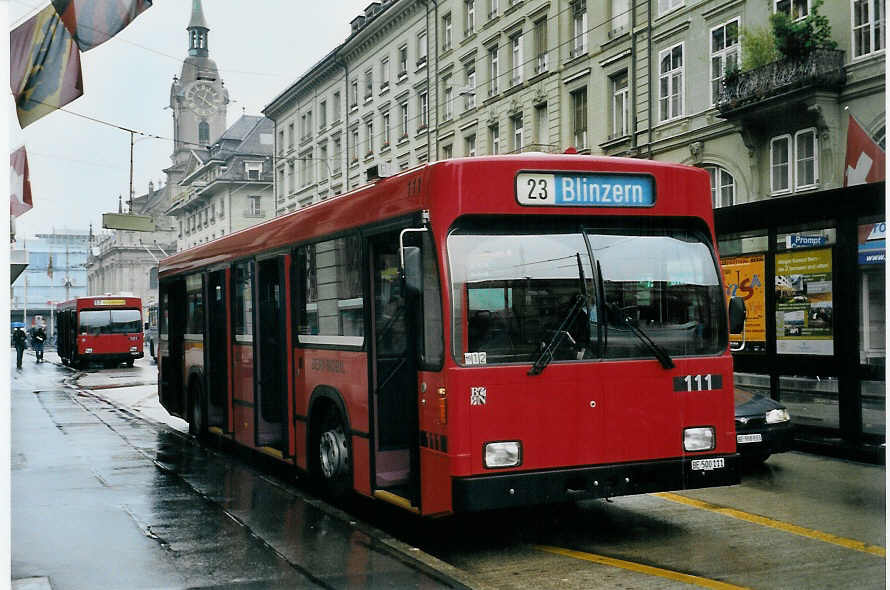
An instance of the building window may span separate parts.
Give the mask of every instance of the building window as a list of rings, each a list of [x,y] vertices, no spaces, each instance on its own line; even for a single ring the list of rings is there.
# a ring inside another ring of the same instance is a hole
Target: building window
[[[775,12],[783,12],[790,15],[794,21],[805,18],[810,12],[811,5],[811,0],[775,0],[774,4]]]
[[[663,14],[670,11],[674,10],[684,5],[684,0],[658,0],[658,9],[659,15]]]
[[[572,113],[573,141],[576,148],[580,150],[587,148],[587,87],[575,91],[571,93],[572,102]]]
[[[327,180],[329,176],[329,172],[330,168],[328,162],[328,153],[327,146],[319,146],[318,171],[318,177],[320,181]]]
[[[725,207],[732,206],[735,202],[735,188],[733,176],[726,170],[720,166],[712,165],[708,165],[703,168],[708,172],[710,179],[712,203],[713,208]]]
[[[372,98],[373,88],[373,81],[372,70],[368,69],[365,73],[365,87],[364,100],[367,101]]]
[[[374,140],[373,122],[369,120],[366,123],[366,143],[365,156],[367,157],[373,154],[373,138]]]
[[[770,146],[771,194],[778,194],[790,192],[790,168],[789,164],[791,145],[791,135],[782,135],[771,139]]]
[[[535,57],[535,73],[538,74],[547,71],[548,67],[547,23],[547,19],[543,18],[535,22],[534,27]]]
[[[388,147],[391,141],[390,124],[390,116],[389,112],[385,112],[382,116],[382,147]]]
[[[488,96],[494,96],[498,91],[499,67],[498,51],[499,49],[497,45],[491,46],[488,51],[489,71],[489,87]]]
[[[421,67],[422,65],[426,64],[427,60],[427,36],[425,30],[418,35],[417,40],[417,67]]]
[[[711,59],[711,105],[716,104],[720,91],[723,78],[726,71],[738,68],[740,59],[739,28],[739,19],[737,18],[712,29],[710,41]]]
[[[408,137],[408,102],[403,102],[399,104],[400,118],[400,126],[399,131],[400,135],[400,139]]]
[[[609,36],[613,38],[619,36],[628,30],[630,18],[630,0],[611,0],[611,28]]]
[[[488,18],[491,19],[497,16],[499,8],[498,4],[498,0],[489,0],[488,5],[489,6],[488,13]]]
[[[358,161],[358,154],[359,132],[357,127],[352,130],[351,136],[352,134],[351,157],[351,162],[354,163]]]
[[[628,120],[629,116],[628,109],[629,104],[628,99],[628,76],[626,70],[611,77],[612,97],[612,127],[611,138],[616,138],[626,136],[629,129]]]
[[[681,116],[683,112],[683,81],[684,77],[683,58],[683,44],[681,43],[659,53],[659,105],[660,121],[666,121]]]
[[[445,160],[453,158],[453,149],[452,144],[446,144],[442,146],[442,159]]]
[[[540,145],[545,146],[549,146],[549,129],[547,113],[547,103],[535,106],[535,120],[536,142]]]
[[[472,157],[476,156],[476,135],[472,134],[465,138],[465,156]]]
[[[326,101],[321,101],[319,108],[319,131],[323,130],[327,124],[326,120],[327,118],[327,105]]]
[[[447,121],[452,119],[453,115],[453,106],[454,92],[452,80],[452,75],[448,75],[443,78],[443,120]]]
[[[407,76],[407,68],[408,56],[407,45],[403,45],[403,46],[399,48],[399,69],[398,76],[400,80]]]
[[[519,152],[523,147],[523,123],[521,115],[512,118],[513,130],[513,152]]]
[[[258,217],[262,215],[261,204],[261,196],[248,196],[248,204],[247,215],[251,217]]]
[[[515,86],[522,83],[522,32],[514,34],[510,39],[512,63],[511,66],[511,86]]]
[[[570,57],[576,57],[587,53],[587,36],[588,20],[586,4],[586,0],[574,0],[572,4],[572,41]]]
[[[885,43],[885,16],[883,6],[883,0],[852,0],[852,32],[853,56],[858,58],[884,49]]]
[[[819,180],[818,175],[818,142],[815,128],[810,128],[796,132],[794,137],[795,141],[794,149],[795,153],[795,190],[801,190],[815,187]]]
[[[288,126],[288,150],[292,149],[295,144],[295,132],[294,123],[290,123]]]
[[[465,13],[464,32],[464,36],[468,37],[475,32],[475,0],[464,0]]]
[[[464,109],[467,110],[475,108],[475,89],[476,85],[475,80],[475,66],[473,63],[465,65],[465,87],[463,90],[465,100],[464,105]]]
[[[352,80],[351,85],[350,109],[357,109],[358,105],[358,80]]]
[[[341,150],[342,150],[341,139],[338,137],[333,140],[333,173],[336,174],[340,172],[341,166],[341,159],[342,155]]]
[[[285,149],[284,131],[283,129],[278,132],[278,154],[281,155],[284,153]],[[291,144],[293,143],[291,140]]]
[[[418,98],[419,118],[419,125],[418,130],[425,129],[428,125],[428,92],[425,90],[420,93]]]
[[[489,136],[490,154],[499,154],[500,152],[499,129],[499,125],[496,124],[489,127]]]
[[[210,138],[210,129],[209,124],[205,121],[201,121],[198,125],[198,129],[199,143],[204,144],[204,145],[209,144]]]
[[[341,96],[339,91],[333,94],[333,121],[339,121],[341,116]]]
[[[249,180],[260,180],[263,166],[262,162],[245,162],[245,171],[246,175]]]
[[[380,88],[381,92],[389,88],[389,84],[390,77],[389,64],[389,58],[384,58],[380,64]]]
[[[444,52],[451,49],[453,40],[452,21],[451,12],[442,17],[442,30],[443,44],[442,48]]]

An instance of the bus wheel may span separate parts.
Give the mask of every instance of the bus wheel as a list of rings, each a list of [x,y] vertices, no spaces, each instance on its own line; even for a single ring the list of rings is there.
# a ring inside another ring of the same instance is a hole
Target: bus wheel
[[[336,412],[329,412],[316,429],[317,468],[316,477],[325,492],[335,497],[342,497],[351,487],[351,464],[350,449],[343,424]]]
[[[130,359],[126,361],[126,366],[132,368],[134,365],[134,359]]]

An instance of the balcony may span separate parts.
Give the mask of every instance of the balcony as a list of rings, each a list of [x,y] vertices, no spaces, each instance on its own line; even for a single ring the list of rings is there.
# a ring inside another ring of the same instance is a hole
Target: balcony
[[[844,68],[844,50],[818,49],[803,59],[786,59],[774,62],[753,70],[741,73],[722,85],[717,101],[716,106],[724,118],[737,118],[754,109],[758,111],[775,107],[794,107],[787,100],[797,93],[809,93],[820,90],[837,91],[843,88],[846,81],[846,74]]]

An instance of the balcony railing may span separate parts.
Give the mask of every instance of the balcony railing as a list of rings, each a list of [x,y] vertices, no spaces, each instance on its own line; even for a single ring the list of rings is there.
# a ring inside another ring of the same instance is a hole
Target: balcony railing
[[[786,59],[774,62],[753,70],[741,73],[722,84],[716,105],[722,114],[802,88],[814,88],[838,90],[844,86],[846,79],[844,67],[844,50],[817,49],[804,59]]]

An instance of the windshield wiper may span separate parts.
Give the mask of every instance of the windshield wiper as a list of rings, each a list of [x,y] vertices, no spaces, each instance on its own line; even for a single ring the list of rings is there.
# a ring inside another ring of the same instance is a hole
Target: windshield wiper
[[[664,369],[671,369],[675,366],[670,356],[665,349],[652,340],[650,336],[639,326],[636,320],[626,313],[626,308],[623,309],[613,302],[606,302],[606,308],[620,316],[622,320],[631,330],[653,353]]]
[[[575,297],[575,302],[561,323],[551,340],[545,347],[526,375],[533,376],[540,374],[553,359],[553,355],[564,337],[568,337],[571,343],[575,345],[576,341],[566,329],[572,323],[583,306],[585,299],[581,293],[577,293]]]
[[[545,347],[527,374],[530,376],[539,375],[553,359],[553,354],[562,342],[563,337],[567,337],[574,347],[577,343],[575,339],[568,331],[567,327],[572,325],[578,314],[584,307],[589,298],[587,288],[580,252],[576,252],[576,259],[578,267],[580,290],[575,296],[575,301],[573,305],[548,344]]]

